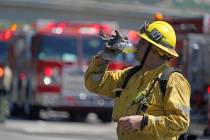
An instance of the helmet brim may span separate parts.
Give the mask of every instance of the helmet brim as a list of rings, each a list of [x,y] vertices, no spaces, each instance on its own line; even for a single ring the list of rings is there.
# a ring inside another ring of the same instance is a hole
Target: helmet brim
[[[173,57],[179,57],[178,53],[174,50],[163,46],[164,45],[159,44],[152,40],[144,33],[139,33],[140,36],[144,39],[156,46],[156,47],[160,49],[169,55]]]

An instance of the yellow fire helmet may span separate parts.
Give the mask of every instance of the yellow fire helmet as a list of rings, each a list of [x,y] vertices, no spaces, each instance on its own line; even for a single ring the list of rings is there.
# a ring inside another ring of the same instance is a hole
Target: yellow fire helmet
[[[148,24],[145,20],[145,22],[144,24],[140,26],[139,31],[140,29],[139,35],[144,39],[151,43],[155,46],[156,46],[158,51],[160,55],[167,55],[171,57],[177,57],[179,56],[177,52],[175,51],[176,41],[176,35],[174,30],[172,26],[168,23],[164,21],[155,21],[150,24]]]

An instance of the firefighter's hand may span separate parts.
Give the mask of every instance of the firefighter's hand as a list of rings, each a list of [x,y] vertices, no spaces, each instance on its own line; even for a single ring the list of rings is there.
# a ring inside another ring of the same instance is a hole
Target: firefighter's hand
[[[105,46],[104,50],[103,50],[97,54],[101,55],[104,60],[111,60],[119,53],[125,53],[122,51],[126,49],[123,49],[130,46],[128,45],[132,45],[128,42],[128,39],[123,37],[121,33],[117,30],[115,30],[115,35],[112,35],[109,39],[102,31],[99,33],[99,37],[103,40],[105,41]]]
[[[121,117],[118,122],[118,124],[119,126],[127,131],[133,131],[138,129],[141,128],[141,124],[143,119],[143,116],[139,115],[133,115],[131,116]]]
[[[124,48],[129,47],[129,45],[130,45],[128,40],[126,36],[125,38],[118,30],[115,30],[115,34],[113,35],[109,38],[101,31],[99,33],[99,37],[103,40],[105,41],[106,45],[105,47],[108,49],[110,49],[120,53],[123,53]]]

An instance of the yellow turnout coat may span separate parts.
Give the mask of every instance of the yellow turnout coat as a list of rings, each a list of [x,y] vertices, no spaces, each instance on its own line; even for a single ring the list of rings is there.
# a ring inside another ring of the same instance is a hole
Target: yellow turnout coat
[[[144,115],[148,117],[148,124],[141,129],[135,130],[137,131],[128,132],[117,126],[117,134],[119,140],[177,140],[180,135],[187,131],[189,125],[190,119],[190,96],[191,92],[189,83],[183,75],[177,72],[172,73],[169,78],[166,88],[166,92],[164,96],[159,87],[159,82],[155,82],[155,83],[148,97],[148,106],[145,111],[138,110],[139,103],[137,103],[132,105],[132,101],[139,95],[146,93],[149,89],[154,81],[155,77],[160,77],[165,67],[167,67],[167,64],[164,64],[151,71],[147,71],[141,70],[134,74],[129,80],[126,87],[122,92],[121,97],[115,97],[116,93],[115,91],[121,87],[129,68],[124,70],[107,71],[107,65],[97,65],[97,57],[94,57],[91,62],[85,74],[85,85],[88,90],[97,94],[110,97],[114,99],[113,118],[114,120],[118,120],[120,117],[139,114],[140,115]]]

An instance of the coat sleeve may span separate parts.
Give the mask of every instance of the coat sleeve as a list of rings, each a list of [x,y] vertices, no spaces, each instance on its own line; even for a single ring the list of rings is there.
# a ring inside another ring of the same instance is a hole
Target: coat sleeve
[[[97,62],[97,57],[95,56],[90,63],[90,64],[85,74],[84,81],[85,79],[85,87],[91,92],[101,95],[109,97],[115,97],[115,90],[121,87],[127,70],[123,70],[109,71],[107,70],[108,64],[98,65]]]
[[[188,82],[182,74],[178,73],[173,73],[170,77],[167,84],[166,91],[164,98],[164,115],[159,116],[149,115],[145,115],[144,117],[146,118],[147,122],[143,128],[142,131],[143,133],[152,134],[156,135],[156,136],[164,138],[169,137],[178,136],[184,133],[188,130],[190,119],[190,97],[191,91],[190,86]]]

